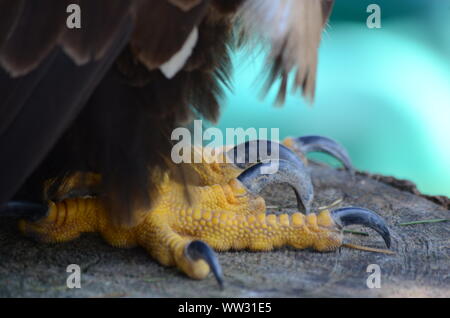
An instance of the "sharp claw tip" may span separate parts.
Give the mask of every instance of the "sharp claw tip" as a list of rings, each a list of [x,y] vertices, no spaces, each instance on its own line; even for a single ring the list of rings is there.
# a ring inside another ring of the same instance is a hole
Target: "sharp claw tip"
[[[204,242],[199,240],[191,242],[187,247],[187,252],[189,257],[195,260],[199,259],[203,259],[209,266],[221,290],[223,290],[224,283],[223,278],[221,267],[219,263],[216,255],[210,246]]]
[[[388,232],[385,237],[384,235],[383,237],[384,241],[388,249],[391,247],[391,240],[390,235]]]
[[[309,136],[304,136],[293,139],[292,138],[293,142],[302,153],[306,155],[307,153],[316,151],[326,153],[330,155],[340,161],[343,165],[345,169],[351,173],[354,169],[347,151],[341,144],[332,139],[326,137],[315,135],[311,135]]]
[[[350,225],[363,225],[368,227],[374,230],[380,234],[386,245],[389,249],[391,245],[391,238],[389,230],[385,222],[379,215],[372,211],[367,209],[356,207],[345,207],[332,211],[332,216],[336,224],[341,228]]]
[[[224,284],[224,282],[222,278],[220,278],[220,279],[216,277],[217,282],[221,291],[223,291],[225,289]]]

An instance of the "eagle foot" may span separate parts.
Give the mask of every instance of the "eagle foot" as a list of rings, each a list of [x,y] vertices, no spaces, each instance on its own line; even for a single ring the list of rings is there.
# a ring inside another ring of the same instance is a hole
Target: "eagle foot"
[[[175,266],[190,277],[196,279],[203,279],[212,271],[221,286],[223,281],[221,268],[213,249],[217,251],[236,250],[269,251],[282,246],[289,246],[299,249],[311,248],[318,251],[333,251],[343,245],[343,227],[354,224],[364,225],[377,231],[383,238],[388,248],[391,244],[389,231],[383,219],[374,212],[363,208],[349,207],[310,213],[313,191],[311,180],[304,163],[286,147],[281,147],[280,158],[274,159],[260,158],[260,162],[244,169],[235,164],[192,164],[193,169],[201,176],[199,184],[183,185],[169,174],[164,176],[158,188],[157,198],[149,210],[138,212],[140,221],[134,227],[121,227],[112,223],[101,200],[94,197],[70,198],[57,202],[49,202],[47,215],[38,221],[22,220],[18,224],[23,233],[44,242],[62,242],[74,239],[84,232],[99,232],[107,242],[116,247],[129,247],[140,246],[146,249],[152,257],[165,266]],[[296,194],[299,211],[292,214],[283,213],[273,214],[266,213],[265,201],[260,195],[260,191],[267,186],[275,183],[289,183]],[[342,161],[348,170],[353,171],[347,153],[335,143],[322,137],[289,139],[284,143],[295,150],[304,152],[320,150],[330,153]],[[275,172],[267,173],[275,166]],[[185,195],[187,189],[189,200]]]

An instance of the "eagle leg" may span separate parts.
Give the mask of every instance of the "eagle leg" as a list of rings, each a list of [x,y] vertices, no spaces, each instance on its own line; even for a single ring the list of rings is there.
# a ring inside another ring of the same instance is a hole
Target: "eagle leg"
[[[272,214],[267,213],[264,199],[259,195],[259,191],[268,185],[280,182],[288,182],[296,192],[304,191],[300,178],[303,174],[294,163],[281,159],[276,162],[279,170],[272,174],[263,174],[263,168],[268,168],[275,162],[266,161],[252,166],[237,176],[237,169],[230,164],[193,164],[194,171],[212,171],[223,182],[214,184],[183,184],[169,173],[165,174],[160,180],[157,199],[148,211],[138,211],[140,221],[134,227],[123,227],[113,224],[108,216],[107,207],[96,197],[70,198],[57,202],[49,202],[48,214],[43,219],[36,221],[20,220],[19,227],[23,233],[45,242],[61,242],[74,239],[84,232],[99,232],[107,242],[116,247],[129,247],[140,246],[146,249],[152,257],[164,266],[175,266],[190,277],[196,279],[204,279],[212,269],[220,285],[222,281],[222,274],[217,258],[212,249],[219,251],[233,250],[269,251],[282,246],[291,246],[298,249],[312,248],[318,251],[334,251],[343,244],[343,227],[354,224],[364,225],[377,231],[383,238],[388,247],[390,243],[390,236],[388,228],[382,218],[372,211],[356,207],[341,208],[336,210],[325,210],[307,214],[301,212]],[[233,171],[233,177],[226,181],[220,167]],[[303,205],[304,194],[298,192],[297,199]],[[213,180],[199,180],[208,183]],[[189,200],[185,194],[187,189],[189,196]]]

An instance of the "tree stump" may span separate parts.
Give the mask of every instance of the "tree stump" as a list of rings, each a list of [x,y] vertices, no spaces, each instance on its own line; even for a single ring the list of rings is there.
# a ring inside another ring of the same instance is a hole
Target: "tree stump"
[[[0,226],[0,297],[204,297],[418,297],[450,297],[450,223],[440,223],[399,226],[402,222],[449,217],[450,200],[443,197],[426,197],[419,194],[413,184],[395,179],[358,173],[353,179],[347,172],[312,164],[311,169],[316,192],[315,208],[328,205],[342,198],[340,206],[360,206],[374,210],[385,218],[391,229],[393,255],[361,251],[343,247],[336,252],[326,253],[285,248],[270,252],[257,253],[242,251],[218,253],[225,277],[225,289],[220,291],[212,275],[202,281],[191,280],[175,269],[162,267],[150,258],[142,248],[122,249],[110,247],[97,234],[86,234],[72,242],[61,244],[41,244],[23,237],[18,233],[15,221],[2,219]],[[269,211],[295,211],[295,195],[286,185],[280,185],[264,191]],[[355,230],[367,232],[369,236],[346,234],[345,242],[374,247],[384,248],[384,243],[379,235],[367,228],[351,227]],[[69,264],[79,264],[81,271],[81,289],[68,289],[66,283],[69,273],[65,271]],[[367,272],[369,264],[377,264],[380,268],[380,288],[368,288],[367,281],[372,272]]]

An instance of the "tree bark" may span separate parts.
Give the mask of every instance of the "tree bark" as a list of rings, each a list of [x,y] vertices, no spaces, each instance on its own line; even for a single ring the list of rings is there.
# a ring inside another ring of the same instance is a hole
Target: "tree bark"
[[[311,164],[316,196],[315,208],[328,205],[342,198],[339,207],[352,205],[372,209],[385,218],[391,229],[393,255],[361,251],[344,247],[335,252],[325,253],[287,248],[265,253],[239,252],[220,253],[219,257],[225,276],[225,290],[221,291],[211,276],[202,281],[191,280],[172,268],[165,268],[156,263],[140,248],[126,250],[110,247],[96,234],[87,234],[72,242],[56,245],[43,245],[22,237],[16,229],[14,221],[3,221],[0,225],[0,297],[63,297],[118,296],[185,297],[316,297],[328,296],[357,297],[449,297],[450,275],[450,223],[440,223],[399,226],[403,222],[441,218],[449,219],[450,199],[443,197],[422,196],[412,183],[387,177],[359,173],[353,179],[347,172]],[[264,194],[270,211],[295,211],[295,195],[287,186],[281,185],[266,190]],[[345,242],[380,248],[384,248],[382,238],[373,231],[358,226],[351,229],[367,232],[369,236],[346,234]],[[67,265],[79,264],[82,270],[81,289],[66,289]],[[371,273],[366,270],[371,263],[379,265],[381,272],[380,280],[381,288],[368,288],[366,283]]]

